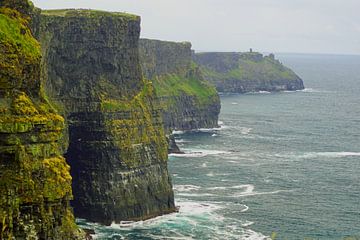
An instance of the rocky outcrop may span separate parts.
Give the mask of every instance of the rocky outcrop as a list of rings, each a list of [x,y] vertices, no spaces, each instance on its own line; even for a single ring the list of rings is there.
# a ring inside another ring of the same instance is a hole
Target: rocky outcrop
[[[79,239],[83,237],[75,225],[73,214],[68,202],[72,198],[70,168],[61,154],[59,142],[64,125],[64,119],[52,108],[43,91],[40,79],[40,71],[41,53],[39,44],[33,37],[28,25],[29,17],[33,8],[31,2],[20,0],[1,0],[0,5],[0,239]]]
[[[262,54],[254,52],[249,52],[247,53],[198,53],[193,55],[194,61],[200,65],[206,79],[215,85],[219,92],[232,93],[240,93],[264,91],[275,92],[273,91],[296,90],[304,89],[303,81],[290,69],[286,67],[277,60],[275,58],[273,54],[264,57]]]
[[[146,78],[152,81],[159,97],[160,104],[163,110],[162,113],[164,120],[165,126],[167,130],[189,130],[203,128],[212,128],[218,126],[218,117],[220,110],[220,100],[215,88],[211,86],[207,83],[198,67],[192,60],[191,44],[186,42],[180,43],[162,41],[145,39],[140,39],[140,56],[142,69]]]
[[[105,224],[127,220],[141,220],[171,212],[175,210],[172,187],[167,167],[167,145],[160,111],[155,102],[155,95],[152,84],[143,79],[139,61],[138,43],[140,28],[140,18],[134,15],[87,10],[54,10],[41,12],[39,24],[33,26],[41,43],[44,57],[43,64],[43,74],[48,80],[45,87],[56,107],[65,117],[68,129],[69,146],[66,152],[66,158],[71,167],[74,197],[72,204],[77,217]]]

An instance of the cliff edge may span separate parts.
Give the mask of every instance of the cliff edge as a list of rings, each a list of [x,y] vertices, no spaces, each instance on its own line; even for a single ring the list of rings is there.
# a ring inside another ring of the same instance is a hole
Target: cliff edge
[[[60,151],[59,141],[64,127],[64,119],[52,108],[43,90],[40,78],[40,69],[41,56],[40,45],[33,37],[29,27],[30,16],[34,7],[29,1],[0,1],[0,239],[79,239],[84,237],[77,228],[69,202],[72,197],[70,169]]]
[[[138,43],[140,30],[140,17],[123,13],[112,13],[100,11],[67,9],[61,10],[42,11],[36,31],[42,46],[43,58],[43,74],[48,80],[45,86],[50,98],[66,120],[69,143],[65,156],[72,169],[74,199],[72,203],[76,217],[105,224],[127,220],[142,220],[175,211],[172,186],[167,166],[167,144],[160,111],[155,102],[156,97],[152,84],[142,78],[142,73],[140,68]]]
[[[146,39],[140,39],[140,57],[142,69],[144,76],[152,81],[158,96],[162,111],[166,130],[190,130],[202,128],[212,128],[218,126],[218,118],[220,111],[220,100],[215,88],[210,85],[204,78],[198,66],[192,60],[192,55],[191,44],[187,42],[180,43]]]

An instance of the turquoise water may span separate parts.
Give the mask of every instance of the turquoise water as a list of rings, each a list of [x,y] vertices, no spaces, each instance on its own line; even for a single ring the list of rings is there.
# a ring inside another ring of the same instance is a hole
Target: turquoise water
[[[176,136],[178,143],[187,154],[170,156],[169,165],[173,180],[177,204],[181,212],[142,222],[104,227],[79,221],[80,225],[96,228],[97,239],[268,239],[271,235],[281,239],[341,239],[351,236],[360,239],[360,71],[360,57],[352,56],[300,55],[279,55],[280,60],[295,70],[304,80],[307,90],[295,92],[251,94],[241,95],[223,95],[219,129],[204,129],[199,132],[184,133]]]

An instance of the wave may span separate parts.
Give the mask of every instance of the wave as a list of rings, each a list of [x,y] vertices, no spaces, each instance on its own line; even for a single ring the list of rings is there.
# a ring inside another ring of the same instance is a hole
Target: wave
[[[336,158],[351,157],[356,156],[360,156],[360,152],[310,152],[299,156],[302,158],[315,158],[319,157]]]
[[[242,225],[241,223],[242,227],[248,227],[254,224],[254,222],[248,221],[244,222]]]
[[[332,91],[322,90],[310,88],[306,88],[302,90],[290,91],[291,92],[297,92],[312,93],[329,93]]]
[[[182,139],[175,139],[175,142],[178,143],[189,143],[190,141]]]
[[[199,158],[212,155],[222,155],[230,153],[226,151],[212,150],[190,150],[182,149],[186,152],[182,154],[174,153],[168,155],[170,156],[187,158]]]
[[[241,185],[229,186],[215,187],[206,188],[209,190],[218,190],[235,189],[246,189],[250,191],[253,191],[254,189],[254,185],[250,184],[245,184]]]
[[[239,212],[243,213],[248,211],[249,209],[250,208],[246,205],[242,205],[244,206],[244,209],[243,209]]]
[[[176,195],[186,197],[203,197],[216,196],[215,194],[207,193],[179,193]]]
[[[178,130],[173,130],[172,133],[174,135],[180,135],[186,133],[184,131]]]
[[[192,185],[174,185],[173,189],[176,191],[181,192],[185,192],[196,191],[202,188],[200,186]]]
[[[198,238],[210,239],[271,239],[260,233],[254,231],[249,228],[252,224],[250,221],[237,219],[227,218],[218,211],[224,208],[224,203],[209,202],[203,201],[201,202],[178,199],[175,204],[179,207],[179,212],[161,216],[148,220],[136,222],[126,221],[119,223],[113,223],[109,226],[94,225],[96,234],[96,239],[108,239],[112,237],[119,239],[127,239],[128,236],[132,238],[137,237],[153,239],[164,239],[164,235],[168,239],[200,239]],[[203,229],[200,231],[194,231],[194,229]]]
[[[232,190],[241,189],[244,191],[238,192],[231,191],[231,195],[226,196],[228,197],[245,197],[250,196],[265,195],[269,195],[276,194],[284,192],[291,192],[295,190],[278,190],[267,192],[258,192],[253,190],[255,190],[255,186],[251,184],[245,184],[241,185],[231,186],[211,187],[206,189],[211,191],[222,190],[226,190],[230,189]],[[244,210],[247,211],[247,210],[248,209]]]
[[[239,129],[241,134],[244,135],[248,135],[253,129],[254,128],[240,127]]]

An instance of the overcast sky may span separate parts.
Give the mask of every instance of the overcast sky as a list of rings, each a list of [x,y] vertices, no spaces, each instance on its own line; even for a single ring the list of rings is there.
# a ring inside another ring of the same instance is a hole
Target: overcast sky
[[[70,0],[32,0],[36,5],[44,9],[65,8],[87,8],[134,13],[142,17],[142,37],[175,41],[189,41],[193,43],[193,48],[199,51],[244,51],[252,47],[255,51],[266,52],[321,53],[360,54],[360,0]]]

